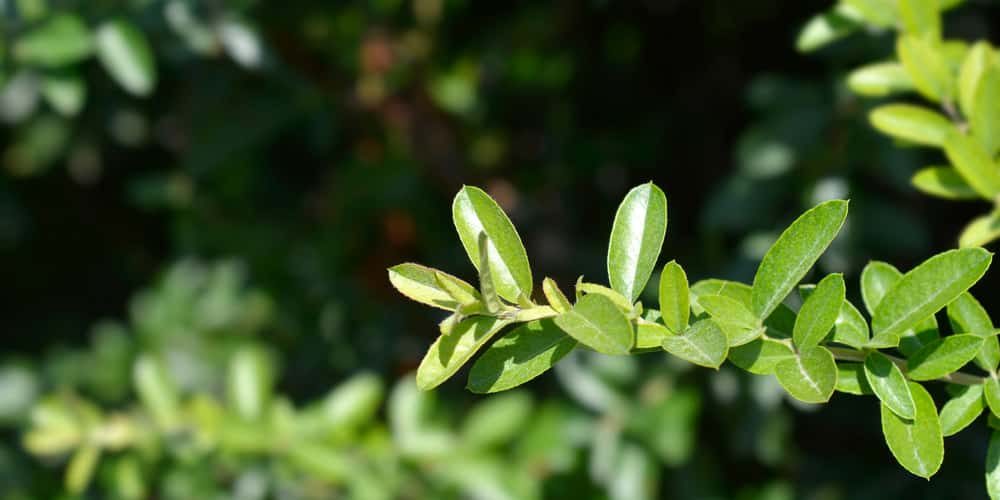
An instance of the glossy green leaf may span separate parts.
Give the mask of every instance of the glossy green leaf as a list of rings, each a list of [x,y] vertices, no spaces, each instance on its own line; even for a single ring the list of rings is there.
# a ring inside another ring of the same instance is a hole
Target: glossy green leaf
[[[447,310],[455,310],[461,305],[449,292],[443,288],[435,275],[439,273],[447,277],[450,282],[459,287],[468,294],[479,295],[474,287],[464,281],[435,269],[412,263],[405,263],[388,268],[389,279],[392,285],[401,293],[412,300],[434,307]]]
[[[945,137],[943,144],[947,157],[956,170],[969,185],[982,197],[991,201],[1000,191],[1000,169],[979,143],[972,138],[956,130],[952,130]]]
[[[752,310],[759,318],[767,318],[805,275],[837,235],[845,221],[849,204],[843,200],[831,200],[818,205],[803,214],[786,229],[765,255],[755,275],[751,294]]]
[[[918,91],[928,99],[935,102],[951,99],[955,94],[956,83],[943,53],[935,43],[921,38],[915,35],[906,34],[900,36],[897,40],[897,54]]]
[[[636,325],[636,349],[657,349],[661,348],[663,339],[669,336],[676,335],[672,332],[662,325],[644,320],[640,320]]]
[[[53,16],[43,23],[20,36],[16,41],[13,47],[13,55],[19,62],[51,68],[56,68],[70,65],[81,61],[89,57],[93,51],[93,40],[89,30],[81,18],[73,14],[61,13]]]
[[[661,342],[664,350],[682,359],[698,365],[717,369],[725,360],[728,353],[728,339],[724,332],[712,321],[703,320],[692,324],[684,334],[665,337]]]
[[[985,69],[993,64],[993,54],[989,43],[985,41],[979,41],[973,45],[967,53],[961,67],[958,82],[958,100],[962,111],[966,116],[970,116],[974,109],[974,99]]]
[[[947,315],[953,331],[957,333],[967,333],[979,336],[984,339],[983,345],[975,358],[976,365],[989,372],[995,371],[1000,363],[1000,345],[994,332],[993,322],[983,307],[970,293],[966,292],[947,305]]]
[[[962,231],[959,237],[959,247],[963,248],[978,247],[986,246],[1000,237],[1000,212],[992,212],[990,214],[978,217],[969,222]]]
[[[759,328],[763,323],[739,301],[723,295],[711,295],[698,298],[699,303],[717,324],[728,324],[745,329],[752,329]]]
[[[923,107],[906,104],[886,104],[878,107],[871,111],[869,119],[874,128],[892,137],[918,144],[940,147],[944,142],[946,134],[955,129],[952,124],[944,115]]]
[[[41,87],[42,95],[52,108],[64,116],[76,116],[82,109],[86,99],[86,84],[79,74],[69,71],[61,71],[59,72],[51,72],[44,75]]]
[[[1000,147],[1000,61],[986,67],[982,74],[973,96],[973,102],[971,111],[968,116],[973,135],[988,154],[995,157]]]
[[[618,307],[607,297],[597,294],[588,294],[581,298],[575,305],[571,311],[555,318],[556,325],[579,342],[597,351],[605,354],[622,355],[628,354],[634,343],[634,331],[630,322]]]
[[[953,167],[927,167],[917,172],[911,179],[912,185],[922,192],[929,195],[947,199],[962,200],[979,199],[980,195],[970,186]]]
[[[728,356],[734,365],[751,373],[765,375],[774,373],[777,364],[785,360],[795,359],[795,353],[787,344],[766,338],[758,338],[749,343],[730,348]]]
[[[893,286],[901,279],[903,275],[900,271],[890,264],[879,261],[871,261],[863,268],[861,276],[861,291],[863,302],[869,314],[873,315],[878,305],[889,289]]]
[[[674,261],[670,261],[664,267],[661,273],[659,287],[659,304],[663,322],[670,331],[679,335],[687,329],[690,313],[690,291],[686,275],[682,267]]]
[[[620,293],[610,288],[597,284],[578,281],[576,285],[577,296],[581,298],[584,294],[588,294],[600,295],[608,299],[618,307],[619,309],[627,314],[634,309],[633,303],[626,297]]]
[[[494,315],[500,312],[504,306],[500,298],[496,282],[493,278],[491,259],[489,249],[491,246],[491,241],[485,232],[479,232],[478,237],[479,261],[479,274],[480,292],[483,304],[487,312]],[[522,294],[518,296],[518,303],[525,295]]]
[[[984,398],[991,413],[995,416],[1000,417],[1000,381],[995,377],[986,377],[983,385],[984,391]]]
[[[983,338],[972,334],[960,334],[941,338],[925,346],[910,357],[907,364],[908,370],[907,374],[910,379],[919,381],[936,379],[942,377],[958,370],[974,358],[982,346]]]
[[[436,284],[445,291],[457,302],[464,308],[473,306],[480,301],[480,296],[469,284],[455,277],[440,271],[435,271],[434,276]]]
[[[865,372],[863,363],[843,362],[838,362],[837,367],[838,374],[837,376],[836,391],[846,393],[857,395],[870,395],[875,393],[869,384]]]
[[[526,252],[520,238],[508,217],[492,198],[479,188],[465,185],[455,197],[452,208],[454,224],[470,261],[479,269],[480,254],[479,247],[479,234],[484,232],[489,239],[489,252],[490,271],[500,297],[515,304],[522,295],[530,297],[532,292],[532,277]]]
[[[890,451],[899,463],[908,471],[920,477],[929,478],[937,472],[943,460],[944,448],[940,424],[933,399],[920,384],[911,381],[910,388],[915,406],[915,415],[913,419],[902,419],[883,403],[881,407],[882,430]]]
[[[608,251],[607,266],[611,287],[625,296],[631,301],[635,301],[644,288],[653,270],[662,247],[667,226],[667,199],[662,191],[651,182],[633,188],[625,197],[618,209],[613,224]]]
[[[826,336],[834,326],[844,303],[846,289],[842,274],[830,274],[818,283],[814,291],[803,304],[799,312],[794,326],[793,337],[795,344],[801,349],[809,348],[818,345]]]
[[[827,45],[858,30],[863,25],[835,8],[816,15],[807,22],[800,32],[796,40],[796,49],[800,52],[811,52]]]
[[[432,344],[418,368],[416,375],[416,385],[422,390],[430,390],[447,380],[463,365],[491,338],[510,323],[509,320],[485,316],[472,316],[459,322],[450,334],[441,336]]]
[[[831,341],[850,346],[859,349],[867,345],[869,341],[869,331],[868,324],[861,312],[851,303],[845,299],[841,307],[835,322]]]
[[[936,0],[898,0],[898,7],[904,31],[910,34],[916,35],[929,42],[935,43],[941,40],[941,25],[940,6]]]
[[[122,19],[103,23],[97,31],[95,37],[97,55],[106,70],[119,85],[132,95],[147,96],[152,93],[156,84],[157,75],[155,62],[152,50],[143,32],[135,25]]]
[[[833,355],[826,349],[822,347],[813,347],[801,350],[796,357],[779,362],[775,368],[775,375],[780,383],[792,397],[807,403],[822,403],[828,401],[834,391],[837,380],[837,368]]]
[[[567,298],[559,288],[555,281],[550,278],[545,278],[543,281],[543,292],[550,306],[559,313],[564,313],[569,311],[572,309],[572,305]]]
[[[901,334],[941,309],[968,289],[979,280],[989,267],[993,255],[982,249],[976,249],[960,249],[947,251],[932,257],[904,275],[897,283],[888,290],[877,306],[873,316],[872,325],[873,334]]]
[[[856,69],[847,75],[847,86],[856,94],[869,97],[881,97],[914,89],[913,84],[902,65],[895,62],[882,62],[867,65]]]
[[[985,467],[986,471],[985,477],[986,481],[986,490],[991,499],[995,500],[1000,498],[1000,431],[994,430],[991,434],[988,447]]]
[[[578,343],[560,329],[551,318],[529,322],[520,326],[498,340],[485,350],[472,366],[468,380],[468,390],[477,393],[489,393],[507,390],[525,383],[545,372],[574,348]]]
[[[865,375],[870,387],[882,403],[897,415],[906,419],[913,419],[915,415],[915,408],[913,399],[906,379],[899,367],[884,355],[876,351],[871,353],[865,358],[864,367]]]
[[[972,423],[985,409],[985,403],[982,384],[971,386],[957,386],[957,393],[948,401],[943,406],[940,413],[940,418],[942,434],[946,437],[956,434]]]

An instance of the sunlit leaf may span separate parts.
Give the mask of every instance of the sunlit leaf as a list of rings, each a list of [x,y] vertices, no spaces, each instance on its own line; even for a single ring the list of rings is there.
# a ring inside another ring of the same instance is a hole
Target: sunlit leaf
[[[774,373],[777,364],[785,360],[794,358],[795,354],[790,346],[782,342],[764,338],[760,338],[743,345],[731,348],[728,355],[731,362],[736,366],[754,374],[765,375]]]
[[[918,91],[928,99],[937,102],[954,98],[956,83],[941,49],[931,40],[927,40],[912,34],[903,34],[897,40],[897,54]]]
[[[972,423],[985,409],[985,403],[982,384],[971,386],[956,386],[957,393],[945,403],[940,412],[940,418],[942,433],[945,437],[956,434]]]
[[[882,62],[867,65],[856,69],[847,75],[847,85],[855,94],[871,97],[882,97],[897,93],[909,91],[914,88],[909,76],[903,66],[895,62]]]
[[[871,111],[869,118],[872,125],[880,131],[893,137],[918,144],[933,146],[941,146],[944,142],[947,133],[954,130],[954,126],[945,116],[924,107],[907,104],[887,104],[878,107]]]
[[[905,419],[898,416],[887,406],[883,403],[881,413],[882,430],[889,448],[896,460],[908,471],[920,477],[929,478],[937,472],[943,460],[944,451],[941,427],[933,399],[920,384],[911,381],[910,388],[915,406],[915,415],[913,419]]]
[[[555,281],[550,278],[545,278],[543,281],[543,293],[552,308],[559,313],[565,313],[572,309],[572,305],[563,293],[559,288]]]
[[[502,337],[485,350],[472,366],[468,380],[468,389],[476,393],[489,393],[507,390],[530,381],[549,369],[576,346],[577,342],[556,326],[553,320],[545,319],[524,324]]]
[[[796,40],[796,49],[800,52],[810,52],[823,47],[858,30],[862,24],[835,9],[824,12],[816,15],[809,20],[801,30]]]
[[[101,24],[95,35],[96,48],[98,57],[107,71],[117,83],[129,93],[139,96],[147,96],[151,94],[156,84],[157,75],[155,62],[152,50],[143,32],[135,25],[123,19],[119,19]]]
[[[960,334],[941,338],[927,345],[909,357],[907,365],[908,370],[907,375],[910,379],[919,381],[936,379],[956,371],[976,357],[983,343],[983,338],[972,334]]]
[[[959,246],[963,248],[986,246],[1000,237],[1000,213],[996,212],[990,214],[978,217],[969,222],[962,231],[959,237]]]
[[[962,200],[977,199],[981,197],[962,177],[953,167],[928,167],[918,171],[911,179],[911,183],[919,190],[929,195],[947,199]]]
[[[659,287],[659,299],[660,311],[664,323],[671,332],[679,334],[687,329],[690,313],[690,293],[686,275],[682,267],[674,261],[671,261],[662,268]]]
[[[830,274],[818,283],[814,291],[805,301],[800,309],[794,326],[793,335],[794,342],[800,349],[804,349],[816,346],[822,341],[834,326],[845,300],[845,287],[843,276],[839,274]]]
[[[828,401],[835,389],[838,374],[836,365],[833,355],[826,349],[822,347],[811,347],[801,350],[795,357],[781,361],[775,366],[775,374],[778,380],[791,396],[801,401],[809,403],[822,403]]]
[[[865,358],[864,367],[865,375],[870,387],[883,404],[900,417],[908,419],[914,418],[915,412],[914,402],[906,379],[901,370],[886,356],[878,352],[872,352]]]
[[[983,307],[970,293],[966,292],[947,305],[947,316],[954,332],[974,334],[983,338],[984,342],[975,359],[976,364],[981,368],[989,372],[995,371],[1000,363],[1000,345],[994,331],[993,322]]]
[[[426,390],[433,389],[448,379],[463,365],[491,338],[511,322],[508,320],[485,316],[474,316],[463,320],[457,324],[451,333],[441,336],[432,344],[418,368],[416,376],[416,382],[419,389]]]
[[[693,324],[681,335],[666,336],[661,342],[664,350],[682,359],[698,365],[717,369],[725,360],[728,353],[728,338],[713,321],[703,320]]]
[[[435,269],[412,263],[404,263],[392,267],[388,269],[390,283],[401,293],[412,300],[434,307],[447,310],[455,310],[461,305],[441,284],[436,274],[441,274],[453,284],[468,294],[478,296],[478,293],[473,286],[464,281]]]
[[[572,310],[555,318],[556,325],[561,329],[581,343],[601,353],[621,355],[628,354],[634,343],[634,333],[632,325],[619,308],[607,297],[597,294],[588,294],[577,301]]]
[[[635,301],[644,288],[654,268],[663,243],[667,226],[667,200],[661,189],[650,182],[633,188],[625,197],[619,207],[614,220],[608,251],[607,265],[611,287],[625,296],[631,301]]]
[[[979,143],[972,138],[956,130],[948,132],[943,143],[946,155],[956,170],[969,185],[984,199],[991,200],[1000,192],[1000,172],[997,165]]]

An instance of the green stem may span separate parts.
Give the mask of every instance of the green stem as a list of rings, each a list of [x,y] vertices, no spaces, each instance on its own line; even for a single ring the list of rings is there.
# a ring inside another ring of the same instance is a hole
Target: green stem
[[[979,385],[985,382],[983,377],[961,372],[955,372],[939,378],[937,380],[960,385]],[[864,362],[867,353],[853,349],[847,348],[825,346],[837,359],[847,361]],[[907,371],[907,363],[905,359],[889,355],[885,355],[896,364],[905,375]]]

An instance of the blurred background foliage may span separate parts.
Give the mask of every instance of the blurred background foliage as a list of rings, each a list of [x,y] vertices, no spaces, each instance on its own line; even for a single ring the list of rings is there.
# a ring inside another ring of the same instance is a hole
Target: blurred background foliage
[[[850,282],[870,258],[906,267],[953,245],[959,224],[977,209],[919,195],[908,184],[913,171],[937,158],[927,150],[899,147],[870,129],[865,115],[878,101],[851,96],[843,80],[848,70],[894,53],[890,31],[854,34],[808,56],[794,52],[798,29],[829,2],[779,0],[479,2],[468,0],[382,0],[327,2],[266,2],[251,0],[0,0],[0,155],[0,249],[3,349],[0,360],[0,498],[167,498],[739,498],[978,498],[986,443],[985,425],[949,440],[946,465],[930,484],[904,473],[881,443],[877,408],[841,395],[823,409],[793,404],[771,380],[725,369],[716,373],[666,361],[664,353],[618,359],[578,352],[524,390],[486,398],[465,393],[457,382],[433,393],[418,393],[409,374],[437,334],[439,314],[409,303],[390,289],[384,269],[402,261],[419,261],[468,278],[474,275],[448,222],[451,196],[463,184],[481,185],[513,216],[537,270],[567,286],[580,274],[603,281],[605,247],[615,206],[629,186],[652,179],[666,189],[672,215],[664,254],[683,263],[693,281],[710,276],[747,281],[779,229],[805,208],[830,197],[851,198],[849,227],[820,263],[823,272],[844,272]],[[948,37],[996,40],[1000,8],[988,0],[970,0],[944,17]],[[994,310],[1000,281],[988,276],[975,292]]]

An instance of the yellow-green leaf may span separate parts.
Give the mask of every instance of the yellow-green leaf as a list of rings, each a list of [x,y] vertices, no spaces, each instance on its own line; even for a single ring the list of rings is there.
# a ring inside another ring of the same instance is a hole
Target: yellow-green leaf
[[[961,109],[966,116],[970,116],[974,109],[974,98],[984,72],[986,68],[993,64],[993,54],[989,43],[985,41],[979,41],[973,45],[967,53],[960,69],[958,84],[958,98]]]
[[[962,200],[977,199],[981,197],[962,177],[953,167],[928,167],[920,170],[912,177],[911,182],[917,189],[929,195],[947,199]]]
[[[990,214],[978,217],[969,222],[963,230],[959,237],[959,247],[964,248],[985,246],[1000,237],[1000,213],[996,212]]]
[[[713,321],[703,320],[693,324],[681,335],[674,335],[663,338],[662,343],[664,350],[682,359],[698,365],[717,369],[725,360],[728,353],[728,338]]]
[[[941,408],[940,417],[942,434],[946,437],[956,434],[973,422],[985,409],[985,404],[982,385],[975,385],[971,386],[955,386],[957,393]]]
[[[416,375],[416,385],[423,390],[430,390],[447,380],[463,365],[491,338],[510,323],[509,320],[485,316],[472,316],[458,323],[449,334],[440,336],[431,346],[419,366]]]
[[[897,54],[918,91],[931,101],[937,102],[954,98],[956,83],[944,54],[940,48],[934,41],[925,39],[913,34],[903,34],[897,40]]]
[[[918,144],[933,146],[942,146],[948,132],[953,130],[954,126],[945,116],[924,107],[906,104],[887,104],[876,108],[869,114],[869,120],[875,128],[884,133],[893,137]]]
[[[847,77],[847,85],[855,93],[862,96],[875,97],[882,97],[897,93],[913,90],[913,83],[902,65],[896,62],[881,62],[863,66],[852,71]]]
[[[982,197],[991,201],[1000,191],[1000,169],[980,143],[968,136],[956,130],[951,130],[946,134],[943,144],[946,155],[951,163],[967,183]]]
[[[690,293],[686,275],[682,267],[674,261],[670,261],[664,267],[661,273],[659,288],[659,299],[660,311],[665,326],[673,333],[680,334],[687,329],[690,313]]]
[[[940,6],[937,0],[898,0],[898,6],[900,15],[905,32],[918,36],[932,43],[938,43],[941,38],[941,25]]]
[[[654,268],[663,243],[667,226],[667,200],[662,190],[650,182],[633,188],[625,197],[618,209],[614,221],[609,244],[607,260],[608,273],[611,287],[632,301],[636,300],[644,288]]]
[[[563,293],[559,288],[555,281],[547,277],[543,281],[543,292],[550,306],[559,313],[565,313],[572,309],[572,305]]]
[[[856,395],[867,395],[874,394],[873,389],[868,383],[865,373],[864,365],[861,363],[845,362],[837,363],[838,374],[837,379],[836,390],[840,392]]]
[[[477,393],[489,393],[507,390],[530,381],[546,371],[567,354],[577,345],[577,341],[568,336],[550,319],[529,322],[520,326],[498,340],[485,350],[472,366],[468,380],[468,390]]]
[[[968,115],[973,135],[990,156],[995,156],[1000,148],[1000,63],[994,63],[985,68],[974,91],[971,110]],[[994,170],[1000,167],[995,165]]]
[[[572,310],[555,318],[556,325],[579,342],[597,351],[605,354],[620,355],[628,354],[634,344],[634,331],[631,323],[620,309],[609,299],[603,295],[595,294],[588,294],[581,298],[574,306]]]
[[[403,295],[415,301],[434,307],[447,310],[455,310],[461,305],[449,292],[442,287],[436,274],[440,274],[450,282],[468,294],[478,296],[478,293],[473,286],[460,279],[432,268],[413,263],[404,263],[392,267],[388,269],[390,283]]]

